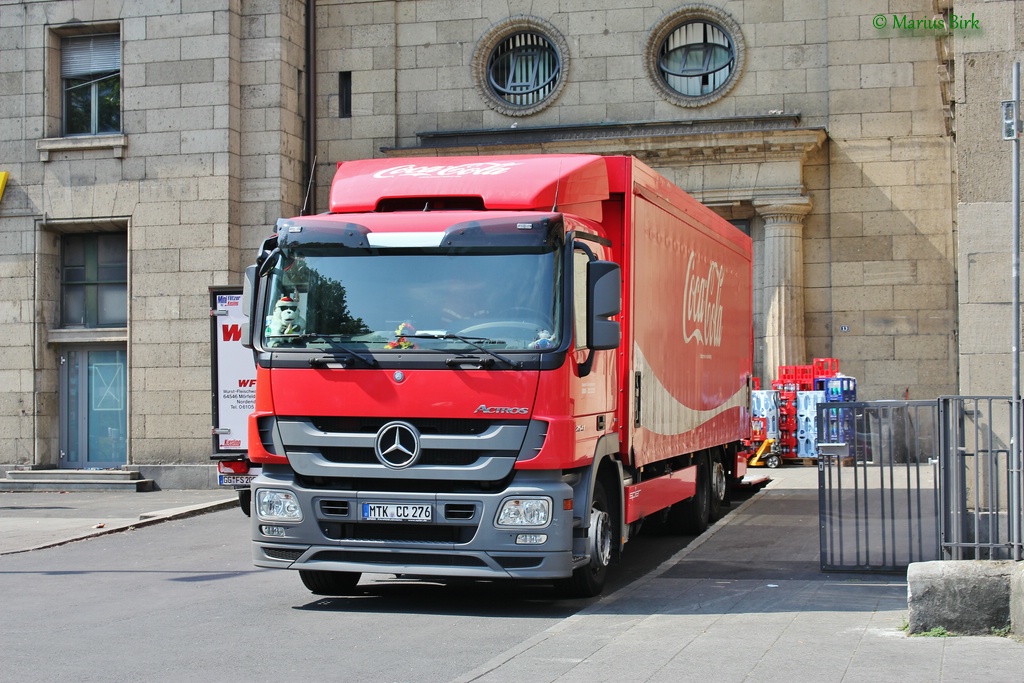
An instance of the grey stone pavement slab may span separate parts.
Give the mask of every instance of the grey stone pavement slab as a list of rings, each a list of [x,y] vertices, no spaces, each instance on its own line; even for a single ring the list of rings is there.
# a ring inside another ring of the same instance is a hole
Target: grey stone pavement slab
[[[1006,637],[908,637],[903,630],[907,616],[907,589],[905,576],[821,572],[820,559],[816,468],[786,467],[772,471],[772,482],[656,570],[456,680],[461,683],[639,681],[670,683],[681,681],[758,681],[857,682],[1024,681],[1024,644]]]

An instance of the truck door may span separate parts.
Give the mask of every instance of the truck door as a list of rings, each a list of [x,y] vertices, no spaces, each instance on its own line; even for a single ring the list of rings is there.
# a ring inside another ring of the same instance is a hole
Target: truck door
[[[612,423],[617,400],[615,350],[594,351],[586,347],[587,303],[586,269],[591,257],[585,250],[576,248],[573,254],[573,298],[574,344],[570,392],[576,424],[578,456],[593,455],[598,437],[616,427]]]

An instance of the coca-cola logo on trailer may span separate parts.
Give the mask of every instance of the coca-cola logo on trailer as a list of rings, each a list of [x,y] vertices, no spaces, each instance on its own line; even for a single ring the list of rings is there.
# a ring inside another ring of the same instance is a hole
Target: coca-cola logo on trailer
[[[721,295],[725,277],[725,270],[717,261],[711,261],[705,272],[697,260],[697,252],[691,252],[687,267],[683,303],[683,333],[685,343],[694,340],[705,346],[720,347],[722,338],[723,310]]]
[[[522,165],[517,162],[478,162],[456,165],[422,166],[411,164],[387,168],[374,173],[373,177],[383,179],[401,177],[430,178],[501,175],[509,171],[512,167]]]

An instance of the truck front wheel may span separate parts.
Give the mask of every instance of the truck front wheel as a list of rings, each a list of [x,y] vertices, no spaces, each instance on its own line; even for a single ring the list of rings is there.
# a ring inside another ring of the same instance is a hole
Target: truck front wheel
[[[351,595],[359,581],[361,574],[357,572],[339,572],[315,570],[299,570],[300,577],[306,588],[316,595],[327,596],[344,596]]]
[[[559,584],[560,591],[570,597],[593,597],[599,595],[604,587],[612,553],[612,522],[609,512],[608,500],[602,484],[599,480],[595,485],[590,517],[590,526],[588,532],[588,545],[590,553],[590,563],[575,570],[570,578],[563,580]]]

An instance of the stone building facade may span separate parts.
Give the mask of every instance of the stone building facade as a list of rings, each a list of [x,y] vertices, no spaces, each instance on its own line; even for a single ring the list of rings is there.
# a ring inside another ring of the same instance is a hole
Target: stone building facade
[[[860,399],[926,398],[959,393],[1009,394],[1009,235],[992,228],[1009,224],[1009,144],[999,139],[999,100],[1008,99],[1011,64],[1021,53],[1021,6],[1015,2],[764,0],[561,0],[371,0],[125,2],[37,0],[0,4],[0,173],[9,173],[0,203],[1,312],[0,425],[10,437],[0,444],[0,466],[130,466],[153,472],[161,486],[206,485],[211,481],[209,287],[240,283],[243,269],[278,217],[323,210],[335,161],[367,157],[559,152],[635,155],[752,235],[755,245],[756,374],[770,381],[777,366],[833,356],[857,380]],[[501,90],[499,56],[507,48],[505,63],[533,64],[533,94],[524,100]],[[83,401],[85,381],[105,390],[104,415]]]

